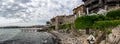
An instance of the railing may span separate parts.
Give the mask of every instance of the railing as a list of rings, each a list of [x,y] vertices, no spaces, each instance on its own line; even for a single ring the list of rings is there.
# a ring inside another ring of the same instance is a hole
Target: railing
[[[86,6],[90,4],[96,0],[89,0],[85,2],[85,4]]]
[[[23,32],[46,32],[47,31],[47,27],[45,28],[24,28],[20,29],[22,33]]]
[[[21,29],[21,32],[37,32],[37,30],[31,29]]]
[[[115,2],[120,0],[106,0],[106,2]]]
[[[88,9],[91,10],[94,8],[99,7],[99,4],[97,4],[92,6]]]

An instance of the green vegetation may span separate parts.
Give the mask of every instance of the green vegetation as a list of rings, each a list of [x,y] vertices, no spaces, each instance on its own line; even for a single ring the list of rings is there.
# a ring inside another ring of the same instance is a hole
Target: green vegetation
[[[90,16],[82,16],[77,18],[74,23],[76,28],[79,29],[86,29],[86,34],[89,34],[89,29],[92,29],[93,27],[94,22],[98,21],[102,21],[108,19],[103,15],[92,15]]]
[[[80,29],[91,28],[91,26],[93,21],[91,20],[95,17],[89,16],[81,16],[83,17],[78,17],[75,21],[75,25],[77,29]]]
[[[93,24],[93,27],[99,29],[103,30],[101,29],[103,29],[115,27],[119,25],[120,24],[120,20],[113,20],[109,21],[98,21]]]
[[[104,32],[106,34],[110,34],[111,33],[111,29],[119,25],[120,25],[120,20],[110,20],[112,21],[106,20],[108,21],[98,21],[93,24],[93,28],[95,28],[99,30]]]
[[[116,19],[120,19],[120,9],[117,10],[109,11],[106,16],[110,19],[115,20]]]
[[[51,26],[48,28],[52,29],[55,29],[55,26]]]
[[[92,24],[93,25],[95,21],[102,21],[108,19],[103,15],[93,15],[89,16],[84,16],[78,17],[75,21],[75,26],[77,29],[81,29],[92,28]]]
[[[120,16],[120,9],[116,10],[114,10],[107,13],[107,15],[103,16],[105,15],[95,15],[87,16],[83,16],[76,18],[75,22],[74,23],[76,28],[79,29],[84,29],[89,28],[94,29],[95,28],[102,29],[112,27],[114,27],[118,25],[120,21],[119,22]]]
[[[62,29],[71,29],[71,24],[64,24],[59,27]]]
[[[96,44],[99,44],[101,40],[103,37],[103,36],[107,37],[108,34],[111,33],[111,28],[113,28],[119,25],[120,25],[120,9],[116,10],[115,10],[108,12],[105,16],[103,15],[95,15],[87,16],[83,16],[76,18],[75,22],[74,23],[76,28],[79,29],[95,29],[102,32],[102,35],[100,37],[99,36],[97,41]],[[86,32],[87,32],[87,31],[86,30]]]
[[[109,36],[107,35],[111,33],[111,29],[119,25],[120,25],[120,20],[108,20],[106,21],[97,21],[93,24],[93,28],[95,28],[100,31],[102,31],[102,33],[100,34],[102,34],[97,41],[96,44],[99,44],[102,39],[105,39],[101,37],[104,37],[102,36],[106,37]]]

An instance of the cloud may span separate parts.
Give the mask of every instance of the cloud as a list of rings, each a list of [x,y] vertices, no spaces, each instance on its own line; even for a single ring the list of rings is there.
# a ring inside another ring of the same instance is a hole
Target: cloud
[[[0,25],[8,24],[13,23],[21,22],[22,20],[23,19],[19,19],[15,18],[17,19],[9,18],[0,17]]]
[[[30,26],[35,25],[39,25],[39,24],[43,25],[45,24],[41,22],[41,23],[34,21],[32,22],[24,22],[20,23],[22,22],[11,23],[4,25],[1,26]]]
[[[72,14],[72,9],[80,5],[81,4],[82,4],[81,0],[0,0],[0,16],[2,17],[9,18],[14,19],[12,18],[22,19],[22,23],[23,22],[38,21],[43,24],[43,21],[45,25],[45,21],[47,21],[51,18],[57,15]]]

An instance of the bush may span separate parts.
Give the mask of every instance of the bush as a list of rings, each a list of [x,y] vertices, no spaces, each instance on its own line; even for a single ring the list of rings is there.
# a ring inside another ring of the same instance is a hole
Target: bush
[[[50,26],[51,29],[55,29],[55,26]]]
[[[120,19],[120,9],[117,10],[109,11],[106,16],[110,19],[114,20],[115,19]]]
[[[79,29],[93,28],[103,29],[108,28],[114,27],[120,24],[120,20],[117,19],[120,19],[120,9],[117,10],[115,10],[108,12],[106,16],[102,15],[93,15],[87,16],[83,16],[76,18],[75,22],[74,23],[76,28]]]
[[[107,28],[111,28],[119,25],[120,24],[120,20],[113,20],[111,21],[98,21],[93,24],[93,28],[97,28],[102,30]]]
[[[92,19],[95,17],[89,16],[81,16],[83,17],[78,17],[75,21],[75,26],[77,29],[81,29],[90,28],[93,23]]]
[[[99,14],[94,17],[96,17],[94,21],[102,21],[107,20],[109,19],[105,16],[103,15],[99,15]]]
[[[112,30],[106,30],[106,34],[108,34],[112,33]]]
[[[84,16],[78,17],[75,21],[75,26],[78,30],[79,29],[92,28],[92,24],[93,25],[95,21],[101,21],[106,20],[106,17],[102,15],[92,15],[90,16]]]
[[[71,24],[64,24],[59,27],[62,29],[71,29]]]

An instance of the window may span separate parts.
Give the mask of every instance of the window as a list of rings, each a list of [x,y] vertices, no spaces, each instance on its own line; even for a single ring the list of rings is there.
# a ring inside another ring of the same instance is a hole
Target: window
[[[62,22],[59,22],[59,24],[62,24]]]

